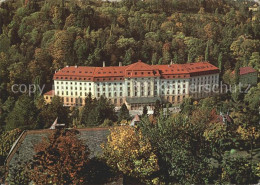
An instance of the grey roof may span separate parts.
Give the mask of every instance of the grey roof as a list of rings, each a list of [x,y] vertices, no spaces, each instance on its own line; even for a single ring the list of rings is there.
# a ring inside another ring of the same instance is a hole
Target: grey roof
[[[135,98],[126,98],[126,102],[130,104],[141,104],[154,103],[158,100],[161,101],[161,98],[159,97],[135,97],[137,98],[133,97]]]
[[[35,154],[34,147],[37,144],[41,142],[44,137],[46,138],[50,133],[54,132],[54,130],[47,129],[49,130],[36,130],[24,131],[14,144],[5,162],[6,163],[6,167],[11,168],[15,167],[19,162],[21,163],[26,162],[32,159]],[[88,147],[90,151],[90,157],[92,158],[94,157],[102,154],[102,151],[101,144],[107,142],[107,138],[110,132],[108,128],[90,128],[86,129],[77,129],[79,132],[79,137]]]

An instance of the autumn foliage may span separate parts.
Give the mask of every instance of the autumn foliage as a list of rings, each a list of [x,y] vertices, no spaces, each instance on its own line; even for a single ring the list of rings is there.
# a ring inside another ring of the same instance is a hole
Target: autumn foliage
[[[128,175],[132,177],[137,178],[140,180],[146,180],[146,182],[150,180],[149,178],[153,174],[159,170],[158,161],[157,157],[153,151],[150,142],[144,138],[140,131],[135,130],[135,128],[126,126],[127,127],[117,127],[112,129],[107,143],[104,147],[104,155],[107,161],[107,164],[125,175]]]
[[[87,147],[83,145],[82,141],[77,138],[77,131],[73,130],[58,130],[51,134],[47,139],[43,139],[43,141],[35,147],[36,155],[35,155],[31,164],[31,180],[37,184],[80,184],[86,182],[87,180],[85,176],[86,167],[89,162],[89,152]]]

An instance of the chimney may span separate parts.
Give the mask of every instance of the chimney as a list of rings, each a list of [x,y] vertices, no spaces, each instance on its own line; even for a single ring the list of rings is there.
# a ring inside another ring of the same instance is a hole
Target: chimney
[[[119,66],[122,66],[122,62],[119,62]]]
[[[75,65],[75,68],[77,68],[77,65]]]
[[[172,65],[173,64],[173,60],[172,59],[170,64]]]
[[[103,61],[103,67],[105,67],[105,61]]]

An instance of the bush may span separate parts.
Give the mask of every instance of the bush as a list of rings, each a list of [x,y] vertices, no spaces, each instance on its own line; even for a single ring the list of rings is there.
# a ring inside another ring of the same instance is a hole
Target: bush
[[[222,165],[221,183],[241,184],[254,184],[258,182],[257,172],[256,164],[250,164],[249,160],[244,158],[233,158],[229,157],[225,159],[224,158]]]

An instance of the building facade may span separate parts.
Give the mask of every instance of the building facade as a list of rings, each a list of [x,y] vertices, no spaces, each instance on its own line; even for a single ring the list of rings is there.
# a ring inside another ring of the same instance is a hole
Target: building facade
[[[68,66],[55,73],[53,78],[54,82],[54,90],[43,95],[48,103],[53,95],[60,96],[65,106],[84,106],[84,100],[91,92],[92,98],[97,98],[104,96],[112,102],[116,106],[121,106],[124,102],[130,110],[135,110],[140,109],[143,105],[147,105],[151,109],[157,100],[174,104],[180,104],[184,98],[191,96],[197,99],[213,95],[214,92],[206,89],[211,89],[217,84],[219,84],[219,69],[213,65],[207,62],[192,63],[186,64],[156,65],[149,65],[139,61],[128,66],[94,67],[88,67]]]
[[[257,85],[258,73],[254,68],[250,67],[241,67],[239,70],[239,82],[244,85],[247,86],[248,84],[253,85]]]

